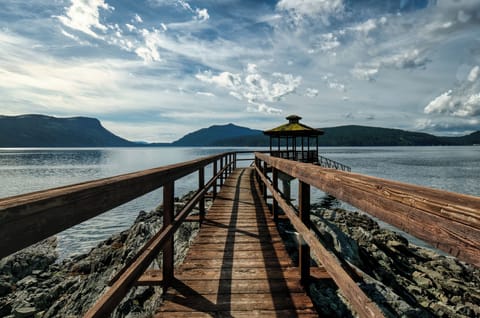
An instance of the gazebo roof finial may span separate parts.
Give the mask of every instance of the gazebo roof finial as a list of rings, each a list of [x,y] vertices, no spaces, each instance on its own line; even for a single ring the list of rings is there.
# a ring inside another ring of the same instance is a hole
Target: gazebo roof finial
[[[303,118],[299,116],[293,114],[286,117],[288,123],[269,130],[264,131],[264,135],[277,136],[316,136],[323,135],[323,131],[321,130],[310,127],[299,122]]]
[[[303,118],[297,115],[293,114],[286,117],[286,118],[289,122],[290,123],[299,123],[299,121]]]

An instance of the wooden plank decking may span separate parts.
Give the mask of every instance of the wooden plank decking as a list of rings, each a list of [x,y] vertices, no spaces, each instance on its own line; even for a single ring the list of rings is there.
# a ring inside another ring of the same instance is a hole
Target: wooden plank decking
[[[282,241],[265,203],[260,197],[252,168],[235,169],[225,183],[208,213],[199,233],[191,247],[184,262],[176,272],[175,279],[165,295],[165,299],[154,317],[313,317],[317,317],[311,301],[300,284],[300,275],[298,269],[294,267],[285,249]]]

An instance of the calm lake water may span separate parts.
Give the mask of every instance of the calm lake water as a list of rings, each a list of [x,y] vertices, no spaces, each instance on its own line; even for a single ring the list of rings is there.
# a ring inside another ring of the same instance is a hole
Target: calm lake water
[[[0,190],[0,198],[122,174],[189,160],[208,155],[231,150],[247,150],[243,148],[106,148],[84,149],[57,149],[0,149],[0,179],[2,183]],[[476,196],[480,196],[480,147],[337,147],[319,149],[322,155],[350,166],[354,172]],[[87,251],[99,242],[112,234],[128,228],[141,210],[149,211],[157,206],[162,200],[161,190],[157,190],[59,234],[59,250],[62,257]],[[175,191],[176,196],[180,196],[195,188],[197,184],[197,174],[192,174],[176,182]],[[316,200],[320,199],[324,194],[316,190],[311,196]],[[211,169],[206,169],[206,178],[211,178]],[[243,158],[253,157],[247,154]],[[244,166],[251,162],[243,162]]]

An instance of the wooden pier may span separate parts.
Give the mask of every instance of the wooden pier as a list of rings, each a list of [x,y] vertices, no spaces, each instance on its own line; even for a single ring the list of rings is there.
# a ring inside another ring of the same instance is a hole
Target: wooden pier
[[[300,273],[294,266],[287,252],[266,204],[261,198],[257,184],[253,177],[254,168],[235,169],[227,180],[205,218],[200,231],[180,268],[176,271],[175,278],[166,292],[164,303],[155,317],[250,317],[254,316],[269,317],[318,317],[311,301],[300,283]],[[139,283],[144,284],[154,283],[162,274],[150,271],[140,278]]]

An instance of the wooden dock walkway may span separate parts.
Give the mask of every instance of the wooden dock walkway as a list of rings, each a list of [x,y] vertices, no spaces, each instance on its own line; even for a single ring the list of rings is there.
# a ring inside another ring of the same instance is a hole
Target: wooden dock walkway
[[[283,243],[264,200],[260,198],[258,186],[253,176],[253,168],[242,168],[234,171],[226,181],[209,211],[201,228],[183,263],[177,271],[171,286],[166,292],[163,303],[154,317],[318,317],[310,299],[301,285],[299,269],[294,266],[284,247]]]

